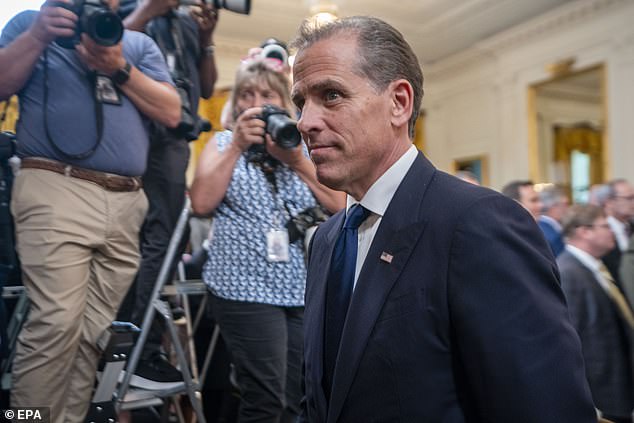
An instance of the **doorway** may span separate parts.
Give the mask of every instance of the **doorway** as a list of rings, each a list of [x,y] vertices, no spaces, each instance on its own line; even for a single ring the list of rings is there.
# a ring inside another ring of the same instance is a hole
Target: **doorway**
[[[606,178],[608,167],[606,163],[607,151],[605,96],[605,70],[603,64],[588,69],[577,71],[561,70],[550,79],[529,87],[529,129],[531,178],[536,182],[557,184],[567,191],[572,202],[587,202],[590,187],[595,184],[602,183]]]

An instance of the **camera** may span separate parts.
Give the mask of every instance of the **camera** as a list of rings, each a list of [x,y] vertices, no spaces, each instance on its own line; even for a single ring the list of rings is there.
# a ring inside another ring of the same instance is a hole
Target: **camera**
[[[240,14],[248,15],[250,12],[251,4],[250,0],[204,0],[205,3],[213,6],[216,10],[224,9]],[[197,5],[198,3],[193,0],[180,0],[180,5],[185,6]]]
[[[264,105],[260,119],[264,121],[266,125],[265,128],[266,132],[270,135],[274,142],[279,146],[286,149],[291,149],[297,146],[301,141],[301,136],[297,128],[296,121],[292,120],[286,110],[273,105],[267,104]]]
[[[329,216],[325,210],[320,206],[316,206],[311,208],[306,209],[290,219],[287,223],[286,226],[289,236],[289,242],[291,243],[304,238],[308,229],[321,223],[327,220]]]
[[[121,19],[115,12],[111,10],[108,4],[105,0],[73,0],[73,3],[57,2],[53,2],[54,6],[62,7],[71,11],[79,17],[74,35],[70,37],[61,37],[56,40],[57,44],[65,48],[72,49],[80,42],[81,33],[85,32],[98,44],[104,46],[112,46],[117,44],[121,40],[124,30],[123,24]]]
[[[285,149],[291,149],[297,146],[301,141],[301,135],[297,129],[296,122],[290,118],[288,112],[283,109],[273,105],[267,104],[261,107],[263,108],[262,113],[258,118],[265,122],[265,132],[269,134],[274,142],[279,146]],[[277,166],[278,161],[269,155],[264,144],[253,144],[247,151],[247,161],[261,164],[268,169],[273,169]]]
[[[288,65],[288,56],[289,58],[288,50],[286,44],[274,38],[269,38],[264,41],[260,46],[262,50],[259,55],[264,58],[271,58],[276,59],[283,63],[284,65]]]
[[[16,150],[16,135],[12,132],[6,131],[2,131],[0,134],[0,162],[3,163],[5,162],[15,154]]]
[[[168,128],[169,132],[177,137],[186,139],[188,141],[192,141],[197,139],[201,132],[207,132],[212,129],[209,121],[198,116],[197,112],[192,110],[189,94],[191,90],[192,84],[186,77],[173,76],[177,91],[181,100],[181,118],[179,124],[174,128]]]

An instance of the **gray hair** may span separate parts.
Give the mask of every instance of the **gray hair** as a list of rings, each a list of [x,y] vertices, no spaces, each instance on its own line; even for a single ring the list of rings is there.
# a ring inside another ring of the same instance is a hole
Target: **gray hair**
[[[617,194],[616,191],[616,186],[624,183],[628,183],[627,179],[621,178],[616,178],[606,183],[601,185],[593,186],[590,191],[590,199],[591,203],[596,204],[602,207],[605,207],[607,201],[615,198]]]
[[[415,54],[400,32],[387,23],[377,18],[365,16],[354,16],[340,19],[321,26],[316,26],[306,19],[302,24],[297,36],[291,43],[291,48],[302,50],[308,48],[317,42],[338,35],[344,34],[356,35],[358,48],[358,68],[360,75],[368,79],[378,93],[383,92],[391,82],[400,79],[405,79],[411,84],[414,94],[413,109],[408,125],[409,135],[413,140],[416,120],[419,114],[423,95],[423,76],[419,62]]]
[[[539,192],[539,196],[542,202],[542,212],[545,212],[558,205],[561,204],[562,200],[566,195],[562,188],[557,186],[546,186]]]

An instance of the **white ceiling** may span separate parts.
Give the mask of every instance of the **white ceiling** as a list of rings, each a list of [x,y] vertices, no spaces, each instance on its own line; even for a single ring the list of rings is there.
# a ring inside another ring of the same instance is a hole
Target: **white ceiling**
[[[577,0],[327,0],[338,7],[339,16],[362,15],[370,15],[382,18],[399,29],[413,47],[423,65],[432,63],[465,49],[481,40],[546,12],[564,4]],[[293,37],[302,19],[309,15],[310,4],[326,0],[252,0],[251,14],[247,16],[226,11],[222,11],[216,34],[218,43],[230,44],[235,48],[246,48],[258,45],[267,37],[275,37],[287,41]]]

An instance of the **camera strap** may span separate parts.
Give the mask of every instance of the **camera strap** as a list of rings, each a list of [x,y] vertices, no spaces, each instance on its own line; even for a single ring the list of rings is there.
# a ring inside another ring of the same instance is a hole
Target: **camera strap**
[[[262,170],[269,185],[270,185],[273,198],[275,205],[279,207],[280,199],[279,195],[279,191],[277,183],[277,179],[275,173],[275,168],[266,169],[262,167]],[[287,221],[294,217],[286,201],[281,200],[281,204],[286,213]]]
[[[96,150],[101,143],[103,132],[103,108],[101,102],[95,98],[96,88],[95,90],[97,73],[93,71],[88,73],[93,89],[93,96],[94,108],[97,132],[97,138],[93,146],[83,152],[75,154],[65,151],[54,141],[49,129],[48,116],[48,100],[49,90],[48,67],[48,47],[44,52],[44,92],[43,111],[44,127],[47,139],[49,141],[56,152],[68,158],[79,160],[90,157]]]

